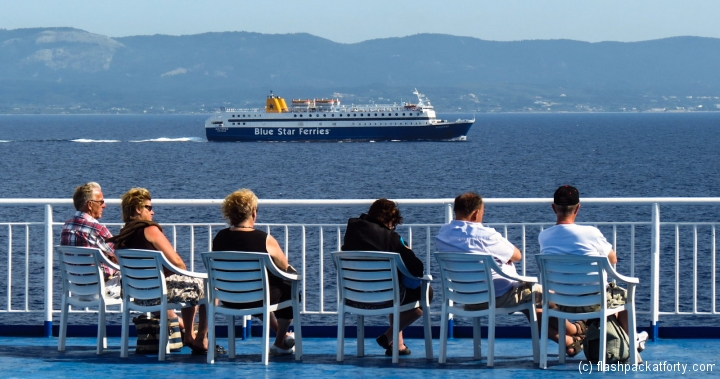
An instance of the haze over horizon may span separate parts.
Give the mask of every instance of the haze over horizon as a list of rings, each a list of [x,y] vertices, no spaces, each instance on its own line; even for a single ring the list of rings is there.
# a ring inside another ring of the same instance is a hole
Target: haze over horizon
[[[270,34],[307,33],[341,43],[355,43],[373,39],[399,37],[423,33],[436,33],[498,41],[567,39],[590,42],[610,41],[629,42],[684,36],[720,38],[720,23],[716,22],[720,9],[720,2],[711,0],[690,0],[681,2],[670,0],[641,0],[628,2],[623,0],[548,0],[535,2],[507,0],[501,2],[478,0],[455,0],[440,6],[436,0],[395,1],[365,0],[360,5],[347,2],[329,4],[321,0],[261,2],[240,2],[229,0],[209,0],[202,3],[188,0],[158,0],[150,2],[138,0],[114,0],[99,2],[91,0],[31,0],[25,1],[1,0],[0,27],[8,29],[54,27],[71,27],[111,37],[163,34],[170,35],[187,35],[211,32],[243,31]]]

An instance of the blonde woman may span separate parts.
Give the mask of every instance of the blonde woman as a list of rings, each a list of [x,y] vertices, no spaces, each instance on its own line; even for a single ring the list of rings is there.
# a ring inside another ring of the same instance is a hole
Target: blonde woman
[[[154,214],[150,192],[144,188],[132,188],[121,197],[122,216],[125,224],[118,235],[109,240],[115,243],[115,249],[137,249],[158,250],[165,256],[170,263],[179,268],[186,270],[186,265],[163,233],[162,228],[159,224],[153,221]],[[188,302],[197,306],[199,299],[204,298],[204,287],[202,279],[174,274],[166,270],[166,282],[168,294],[168,303]],[[208,346],[207,333],[207,322],[205,306],[201,304],[199,312],[199,328],[195,336],[193,325],[197,307],[188,307],[181,310],[183,323],[186,327],[183,344],[190,347],[194,354],[206,354]],[[176,318],[174,311],[170,310],[168,314],[168,319]],[[154,301],[142,301],[149,305],[158,304],[159,300]]]
[[[289,264],[279,244],[276,239],[264,232],[254,228],[257,217],[257,209],[258,199],[250,189],[240,189],[227,196],[222,205],[223,216],[229,221],[230,227],[219,231],[213,239],[212,251],[233,251],[264,252],[270,255],[275,265],[282,271],[297,273]],[[270,326],[276,333],[276,339],[269,352],[274,355],[285,355],[294,353],[294,335],[287,330],[292,321],[293,311],[292,306],[274,312],[274,317],[271,317]],[[269,274],[271,305],[291,299],[291,286],[287,284],[280,278]],[[225,303],[224,306],[244,308],[263,306],[257,303],[243,304]]]

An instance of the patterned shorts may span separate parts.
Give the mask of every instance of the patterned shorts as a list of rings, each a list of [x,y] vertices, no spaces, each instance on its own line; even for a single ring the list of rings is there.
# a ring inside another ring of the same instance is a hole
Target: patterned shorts
[[[176,303],[185,302],[194,306],[198,304],[200,299],[205,298],[204,289],[204,279],[174,274],[173,275],[166,277],[167,299],[168,303]],[[136,304],[144,306],[151,306],[160,304],[160,299],[141,300],[141,299],[135,301]]]

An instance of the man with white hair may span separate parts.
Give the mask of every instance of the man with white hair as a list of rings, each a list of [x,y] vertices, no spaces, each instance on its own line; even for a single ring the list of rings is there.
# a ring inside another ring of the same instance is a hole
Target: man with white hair
[[[61,233],[61,245],[68,246],[78,246],[98,248],[111,261],[117,263],[113,245],[104,241],[112,236],[108,229],[97,220],[102,217],[103,210],[106,206],[103,194],[100,185],[95,182],[89,182],[76,188],[73,197],[73,203],[76,211],[73,217],[64,223]],[[103,264],[102,267],[106,284],[106,291],[109,296],[120,298],[120,292],[119,273],[114,269]]]

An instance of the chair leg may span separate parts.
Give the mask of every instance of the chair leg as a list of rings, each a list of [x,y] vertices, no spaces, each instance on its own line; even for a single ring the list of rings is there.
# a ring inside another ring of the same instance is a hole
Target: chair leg
[[[98,314],[97,344],[96,353],[101,354],[106,347],[107,349],[106,326],[105,303],[101,300],[99,305]]]
[[[487,364],[488,367],[494,367],[494,353],[495,331],[495,314],[494,310],[488,314],[488,341]]]
[[[61,308],[60,323],[59,334],[58,347],[58,351],[65,351],[66,344],[67,328],[67,319],[69,311],[69,305],[66,299],[63,295],[62,310]]]
[[[558,349],[559,363],[565,363],[566,359],[566,352],[567,348],[566,343],[566,331],[565,324],[566,318],[558,318]]]
[[[344,347],[345,337],[344,333],[345,329],[344,320],[344,309],[341,304],[338,309],[338,324],[336,348],[336,359],[338,362],[342,362],[344,358]]]
[[[357,357],[364,357],[364,343],[365,339],[364,326],[364,315],[357,315]]]
[[[449,315],[446,308],[445,304],[443,304],[443,307],[440,324],[440,347],[438,363],[442,364],[446,363],[447,344],[448,336],[447,337],[448,329],[448,323]]]
[[[215,364],[215,341],[216,337],[215,326],[215,321],[214,306],[208,303],[206,306],[208,330],[207,334],[208,342],[208,349],[207,353],[206,360],[208,364]],[[230,329],[235,327],[228,322],[228,336],[230,333]],[[190,329],[194,327],[194,325],[190,325]]]
[[[547,309],[545,306],[542,313],[540,330],[542,331],[540,335],[540,351],[539,368],[543,369],[547,369],[547,355],[548,335],[547,331],[549,326],[549,317],[547,314]]]
[[[426,359],[433,360],[432,334],[430,316],[430,309],[426,307],[423,311],[423,317],[424,331],[425,343]]]
[[[123,310],[122,318],[121,337],[121,358],[128,358],[129,330],[129,307],[127,306],[127,302],[129,302],[129,299],[126,299],[126,304]]]
[[[603,315],[600,319],[600,325],[599,352],[598,371],[604,371],[606,353],[607,333],[607,316]]]
[[[270,324],[270,313],[265,306],[263,316],[263,340],[262,345],[263,349],[262,354],[262,363],[267,366],[269,362],[269,346]]]
[[[158,361],[164,361],[166,357],[168,345],[168,340],[169,334],[167,312],[167,308],[163,307],[164,308],[160,312],[160,332],[158,344]]]
[[[537,314],[533,305],[532,301],[528,311],[530,315],[530,323],[532,343],[533,355],[533,363],[538,364],[539,362],[540,351],[539,346],[539,336],[538,325]]]
[[[628,332],[630,352],[631,355],[630,360],[630,364],[637,365],[639,361],[639,353],[637,350],[637,342],[636,319],[633,305],[627,306],[626,304],[626,311],[628,314]]]
[[[236,347],[235,342],[236,338],[235,323],[235,316],[227,316],[228,326],[228,357],[232,359],[236,357]],[[215,341],[212,341],[213,344],[208,346],[215,346]],[[209,312],[208,315],[212,315]],[[210,318],[207,319],[210,320]],[[214,319],[213,322],[214,325]]]
[[[473,358],[477,360],[482,359],[481,346],[481,325],[479,317],[472,317],[473,329]]]
[[[301,360],[303,352],[302,349],[302,326],[300,308],[300,304],[297,300],[293,306],[294,319],[293,319],[295,339],[295,360]]]
[[[399,312],[396,307],[393,319],[393,339],[394,341],[392,345],[392,363],[399,363],[399,343],[397,343],[400,331],[399,326]]]

